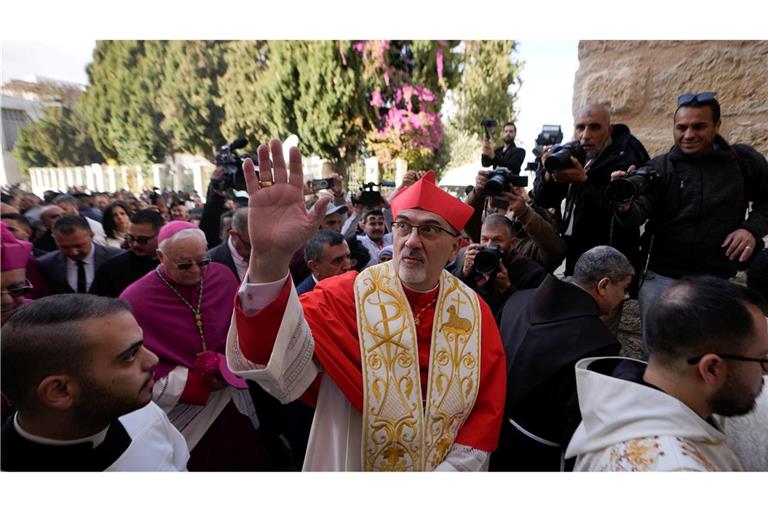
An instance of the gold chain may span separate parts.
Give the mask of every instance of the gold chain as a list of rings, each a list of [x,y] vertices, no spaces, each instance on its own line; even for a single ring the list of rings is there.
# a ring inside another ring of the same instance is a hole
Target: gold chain
[[[415,326],[418,328],[420,324],[421,315],[436,302],[437,298],[437,296],[436,296],[415,315],[414,320]]]
[[[158,265],[155,270],[159,278],[191,311],[194,315],[196,326],[200,336],[202,349],[203,353],[207,350],[204,335],[201,311],[203,288],[203,278],[202,276],[199,285],[199,291],[197,304],[196,308],[191,305],[162,275],[160,271],[160,266]]]

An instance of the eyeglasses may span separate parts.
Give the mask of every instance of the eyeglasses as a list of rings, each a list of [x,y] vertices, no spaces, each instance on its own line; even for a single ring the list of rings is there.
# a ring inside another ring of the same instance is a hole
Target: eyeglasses
[[[695,103],[698,104],[705,103],[709,103],[715,101],[716,92],[703,92],[695,94],[689,93],[678,96],[677,106],[683,106]]]
[[[209,265],[211,261],[210,258],[205,258],[205,259],[193,262],[175,263],[176,268],[179,270],[187,270],[191,268],[194,263],[200,268],[204,268]]]
[[[447,233],[454,238],[460,235],[454,233],[435,224],[413,225],[404,221],[396,221],[392,223],[393,233],[401,237],[409,236],[415,227],[420,237],[426,240],[435,240],[443,232]]]
[[[16,285],[6,289],[0,289],[0,293],[6,293],[10,295],[15,298],[25,297],[33,288],[33,286],[27,279],[24,284]]]
[[[752,358],[734,354],[730,354],[714,353],[720,358],[740,361],[753,362],[759,362],[764,372],[768,372],[768,358]],[[705,354],[698,356],[694,357],[687,360],[688,364],[697,364]]]
[[[155,235],[149,236],[135,236],[128,234],[124,236],[124,240],[129,244],[135,242],[139,245],[143,246],[149,243],[149,241],[156,237],[158,233],[153,234]]]

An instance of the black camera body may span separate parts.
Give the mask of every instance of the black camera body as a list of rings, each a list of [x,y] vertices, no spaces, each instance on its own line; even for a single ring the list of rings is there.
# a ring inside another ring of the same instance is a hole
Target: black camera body
[[[489,128],[493,128],[498,126],[498,124],[497,120],[493,119],[484,119],[479,123],[484,127],[486,139],[491,139]]]
[[[645,193],[655,184],[659,176],[658,172],[654,168],[646,167],[637,170],[626,176],[610,182],[606,190],[606,198],[615,206],[626,206],[637,196]]]
[[[497,245],[493,244],[486,247],[481,247],[475,256],[474,263],[474,270],[481,274],[487,274],[497,271],[499,262],[505,257],[504,251]]]
[[[365,208],[372,207],[376,207],[386,202],[380,192],[381,187],[395,187],[397,183],[390,181],[382,181],[378,184],[371,182],[365,184],[361,187],[361,191],[356,201]],[[378,188],[380,190],[374,190],[374,188]]]
[[[556,173],[566,169],[573,168],[573,164],[569,157],[575,157],[583,167],[586,161],[586,153],[582,146],[576,140],[562,145],[555,145],[548,156],[543,162],[545,170],[551,173]]]
[[[534,161],[528,162],[526,166],[526,170],[531,171],[538,171],[541,163],[540,160],[546,146],[550,146],[558,144],[563,140],[563,134],[561,129],[561,125],[547,125],[545,124],[535,140],[536,145],[532,151],[535,157]]]
[[[245,190],[246,188],[242,165],[245,159],[249,157],[256,162],[256,158],[246,153],[239,154],[236,150],[247,146],[247,140],[243,138],[239,138],[229,144],[222,146],[214,157],[215,164],[224,168],[225,172],[224,177],[218,183],[212,182],[215,188],[222,190],[230,189],[241,190]]]
[[[493,196],[499,195],[503,191],[508,190],[512,187],[528,187],[528,176],[518,176],[506,167],[498,167],[493,170],[488,172],[488,180],[485,186],[485,194]]]

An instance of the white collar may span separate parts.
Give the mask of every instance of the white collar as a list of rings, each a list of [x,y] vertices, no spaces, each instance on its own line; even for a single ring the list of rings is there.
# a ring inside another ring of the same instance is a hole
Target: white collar
[[[56,446],[66,446],[90,442],[93,448],[97,447],[105,440],[109,426],[94,435],[72,440],[55,440],[35,435],[25,431],[20,425],[18,421],[18,411],[14,416],[13,422],[15,430],[24,438],[30,441],[40,444]]]

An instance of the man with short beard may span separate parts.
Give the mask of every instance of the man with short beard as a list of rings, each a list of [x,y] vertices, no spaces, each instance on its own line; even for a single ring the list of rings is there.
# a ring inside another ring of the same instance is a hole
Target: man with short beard
[[[143,345],[141,330],[125,302],[84,294],[46,297],[20,308],[2,328],[2,390],[18,410],[2,427],[2,471],[184,471],[189,455],[184,439],[160,408],[152,402],[153,369],[159,359]]]
[[[567,458],[577,456],[575,471],[734,471],[743,469],[742,463],[726,443],[726,436],[714,415],[729,417],[750,413],[764,385],[764,375],[768,374],[768,305],[759,293],[722,279],[708,276],[680,279],[663,293],[649,311],[646,326],[646,338],[650,351],[648,363],[624,358],[590,358],[581,360],[576,366],[578,397],[583,420],[573,436],[566,453]]]
[[[365,235],[358,235],[357,237],[368,250],[371,256],[369,266],[379,263],[379,252],[386,246],[392,244],[392,233],[386,233],[386,225],[383,211],[379,209],[373,209],[363,212],[362,224]]]
[[[255,381],[285,404],[299,398],[316,407],[304,464],[304,470],[347,471],[383,471],[484,470],[497,443],[504,402],[505,377],[504,356],[495,322],[488,307],[469,287],[443,269],[458,252],[460,232],[473,209],[438,188],[431,172],[392,199],[394,258],[389,262],[325,279],[299,298],[288,276],[291,255],[315,233],[330,198],[321,198],[309,212],[303,203],[303,172],[298,148],[291,148],[287,167],[280,141],[274,140],[258,149],[260,176],[256,176],[252,160],[245,159],[244,172],[249,194],[249,226],[251,250],[248,278],[241,287],[227,347],[227,365],[239,375]]]

